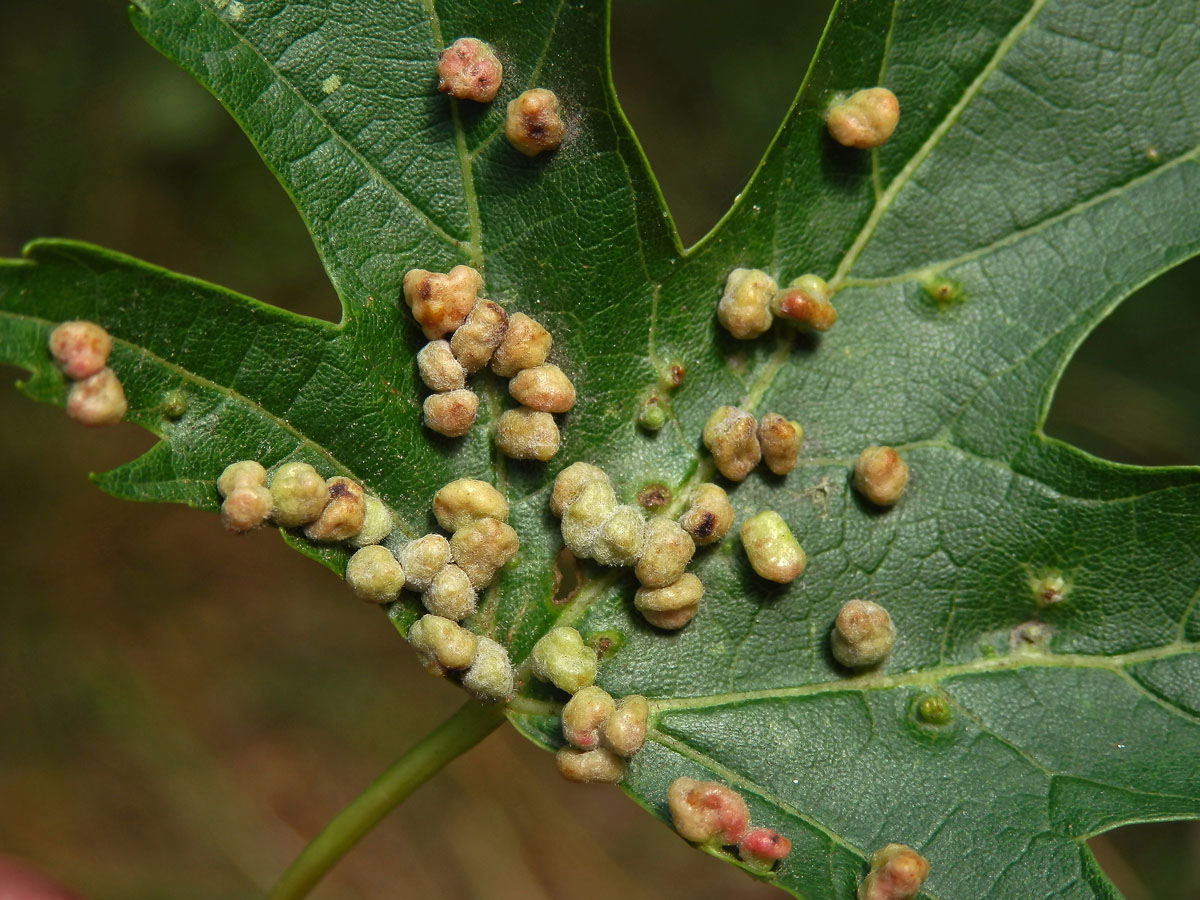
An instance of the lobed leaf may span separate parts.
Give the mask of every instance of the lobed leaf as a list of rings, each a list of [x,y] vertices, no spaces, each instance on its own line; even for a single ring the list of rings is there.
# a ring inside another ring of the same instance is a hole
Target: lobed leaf
[[[132,19],[144,37],[200,80],[232,112],[295,201],[344,305],[341,325],[304,319],[83,244],[41,242],[0,270],[0,359],[33,371],[27,392],[60,403],[66,388],[44,350],[49,327],[67,317],[99,320],[118,338],[113,362],[131,398],[131,418],[161,438],[147,455],[99,480],[117,495],[215,507],[214,477],[228,460],[301,458],[356,478],[402,513],[408,534],[428,529],[431,493],[452,477],[486,477],[507,491],[522,549],[471,623],[522,657],[555,621],[608,643],[598,682],[614,694],[642,693],[652,700],[652,740],[631,765],[625,791],[663,819],[667,784],[681,775],[722,780],[746,794],[753,820],[791,837],[794,850],[770,878],[797,897],[851,898],[873,848],[901,840],[932,860],[926,897],[1115,897],[1084,840],[1124,822],[1200,817],[1200,622],[1200,469],[1138,469],[1095,460],[1040,433],[1057,377],[1089,330],[1137,287],[1200,249],[1200,6],[1196,2],[863,0],[837,6],[798,98],[753,180],[714,233],[685,253],[610,85],[606,3],[338,0],[140,0]],[[801,419],[806,435],[800,466],[785,480],[757,473],[731,493],[740,519],[766,507],[780,511],[808,550],[808,571],[788,587],[758,580],[732,538],[697,555],[706,595],[699,617],[679,634],[656,632],[632,611],[633,576],[583,564],[575,594],[556,597],[559,534],[545,503],[553,474],[577,458],[604,466],[628,502],[650,483],[669,488],[676,513],[690,485],[713,477],[697,438],[709,411],[724,402]],[[463,442],[431,440],[418,424],[421,393],[412,360],[421,338],[397,297],[405,270],[478,266],[491,298],[545,322],[580,396],[552,465],[506,462],[489,440],[505,386],[484,375],[481,423]],[[736,343],[712,316],[726,274],[736,266],[763,268],[782,282],[812,270],[837,286],[838,326],[819,339],[787,334]],[[872,598],[889,608],[901,638],[882,671],[851,677],[831,659],[826,636],[837,608],[849,597]],[[901,97],[902,124],[889,144],[868,154],[831,145],[821,115],[834,92],[887,84]],[[437,94],[431,60],[461,34],[487,38],[506,65],[502,94],[488,107],[457,104]],[[528,86],[552,87],[565,102],[569,138],[555,155],[527,160],[500,137],[505,103]],[[913,471],[907,497],[892,511],[870,509],[848,487],[854,456],[868,442],[896,445]],[[559,694],[527,678],[509,716],[535,742],[557,747]],[[655,436],[637,429],[636,413],[650,390],[668,399],[669,425]],[[930,727],[913,710],[931,692],[949,701],[952,724]],[[1037,581],[1054,574],[1065,580],[1061,602],[1039,604]],[[162,396],[179,388],[189,400],[182,418],[164,418]],[[925,288],[939,278],[962,296],[939,304]],[[420,607],[409,597],[390,612],[402,630]],[[344,556],[289,539],[337,570]]]

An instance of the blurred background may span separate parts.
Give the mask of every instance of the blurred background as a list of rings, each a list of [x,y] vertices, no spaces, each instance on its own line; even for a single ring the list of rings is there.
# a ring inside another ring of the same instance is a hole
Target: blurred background
[[[229,540],[212,517],[183,509],[120,503],[91,488],[85,475],[116,465],[149,446],[149,437],[130,426],[84,434],[57,409],[31,404],[10,387],[18,372],[0,368],[0,467],[20,484],[20,512],[9,502],[0,525],[0,852],[28,860],[94,900],[257,897],[320,826],[413,740],[458,707],[460,691],[426,676],[378,611],[351,601],[332,575],[287,549],[273,532]],[[209,95],[138,39],[115,0],[57,0],[53,3],[0,3],[0,254],[13,257],[28,238],[46,235],[90,240],[306,314],[336,318],[337,304],[298,216],[244,138]],[[687,846],[613,789],[581,789],[560,781],[548,757],[505,728],[421,790],[342,863],[314,897],[340,898],[746,898],[782,896]],[[707,231],[741,189],[785,111],[812,53],[830,3],[789,0],[614,0],[614,62],[617,86],[688,244]],[[1200,463],[1199,265],[1194,261],[1143,289],[1095,332],[1070,366],[1058,392],[1047,431],[1103,457],[1144,465]],[[1200,832],[1194,824],[1125,828],[1092,841],[1096,853],[1130,900],[1200,898]]]

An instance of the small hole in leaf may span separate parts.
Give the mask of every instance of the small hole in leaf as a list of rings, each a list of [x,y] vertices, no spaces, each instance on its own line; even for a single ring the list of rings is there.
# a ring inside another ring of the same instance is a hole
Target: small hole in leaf
[[[1195,885],[1200,884],[1200,822],[1169,822],[1129,825],[1088,840],[1088,845],[1103,871],[1114,883],[1127,900],[1195,900]]]
[[[555,578],[555,591],[552,597],[552,603],[556,605],[564,605],[570,602],[578,591],[582,582],[582,574],[580,565],[577,559],[565,546],[555,558],[554,574]]]
[[[1200,333],[1200,305],[1195,303],[1195,286],[1200,280],[1200,258],[1195,258],[1164,274],[1123,302],[1085,341],[1062,375],[1045,428],[1046,432],[1107,460],[1140,465],[1200,464],[1200,359],[1189,336]]]

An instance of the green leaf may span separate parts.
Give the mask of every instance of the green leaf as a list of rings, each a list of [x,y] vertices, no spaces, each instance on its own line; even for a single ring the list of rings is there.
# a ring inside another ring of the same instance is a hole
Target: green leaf
[[[129,393],[132,419],[162,439],[148,454],[99,480],[117,495],[215,508],[214,478],[229,460],[301,458],[359,480],[402,514],[403,537],[430,529],[430,496],[451,477],[488,477],[507,491],[522,549],[469,624],[504,641],[517,661],[555,621],[610,640],[597,680],[614,694],[652,698],[652,740],[632,762],[624,790],[663,819],[667,784],[681,775],[722,780],[746,795],[754,821],[789,836],[794,850],[770,878],[799,897],[852,898],[871,850],[895,840],[931,859],[928,897],[1115,897],[1084,839],[1125,822],[1200,817],[1200,470],[1117,467],[1047,438],[1040,431],[1059,373],[1090,329],[1136,288],[1200,250],[1200,3],[1176,0],[1141,3],[860,1],[836,8],[804,85],[754,180],[712,235],[685,253],[610,86],[604,3],[339,0],[141,0],[132,21],[149,41],[199,79],[233,113],[298,206],[344,306],[341,325],[307,320],[83,244],[41,242],[0,270],[0,360],[28,368],[32,397],[61,404],[66,388],[44,349],[49,328],[66,317],[97,319],[118,338],[112,363]],[[627,501],[652,482],[670,487],[675,512],[690,485],[713,477],[697,436],[711,408],[726,402],[799,418],[806,432],[800,467],[784,480],[756,473],[731,493],[738,515],[778,509],[809,552],[808,571],[788,587],[764,584],[731,538],[696,557],[707,592],[699,616],[679,634],[656,632],[632,611],[633,576],[584,564],[576,593],[556,598],[557,524],[545,506],[552,475],[578,458],[604,466]],[[489,428],[507,401],[502,381],[482,375],[481,423],[463,441],[432,440],[419,424],[421,390],[411,360],[422,339],[397,298],[405,270],[477,265],[492,298],[544,321],[555,336],[554,359],[575,379],[581,402],[563,421],[564,448],[550,465],[508,462],[493,449]],[[731,340],[712,315],[727,273],[736,266],[761,267],[783,282],[811,270],[832,280],[840,319],[828,335]],[[900,631],[896,650],[879,672],[851,677],[831,659],[826,637],[837,608],[853,596],[885,604]],[[882,149],[864,154],[831,145],[821,115],[832,93],[877,84],[889,85],[901,99],[901,127]],[[506,64],[502,94],[489,106],[456,104],[437,93],[431,64],[440,48],[463,33],[487,38]],[[555,155],[528,160],[502,138],[504,104],[528,86],[549,86],[564,100],[569,138]],[[870,510],[848,487],[854,456],[869,442],[896,445],[913,472],[906,498],[892,511]],[[533,741],[557,747],[559,694],[527,677],[509,716]],[[635,426],[642,399],[656,387],[667,400],[668,425],[653,435]],[[950,724],[924,725],[913,709],[930,692],[950,703]],[[1067,585],[1061,602],[1039,605],[1038,581],[1056,575]],[[289,541],[339,571],[345,553]],[[402,631],[421,608],[410,596],[390,610]],[[164,414],[164,396],[181,389],[189,404],[181,418]],[[935,279],[953,286],[954,303],[930,299]],[[674,364],[686,374],[673,392],[661,386]]]

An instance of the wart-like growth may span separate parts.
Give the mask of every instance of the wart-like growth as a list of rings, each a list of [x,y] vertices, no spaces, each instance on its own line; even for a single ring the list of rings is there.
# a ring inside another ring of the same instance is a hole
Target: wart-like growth
[[[559,100],[552,91],[538,88],[525,91],[507,105],[505,133],[510,144],[523,154],[530,157],[556,149],[561,143],[565,134],[565,126],[558,113]]]
[[[540,679],[552,683],[560,689],[573,694],[594,683],[597,665],[595,651],[586,645],[577,630],[569,627],[556,627],[543,636],[534,646],[530,657],[534,675]]]
[[[840,145],[859,149],[871,149],[882,145],[893,133],[898,123],[899,105],[894,93],[882,86],[859,91],[831,106],[826,115],[826,122],[829,133]]]
[[[497,422],[495,440],[497,447],[506,455],[515,459],[530,459],[545,462],[552,458],[558,451],[560,444],[560,433],[552,415],[548,413],[523,407],[503,412]]]
[[[423,417],[425,425],[432,430],[447,437],[461,437],[468,431],[475,420],[479,402],[478,396],[468,388],[427,395],[423,404]]]
[[[434,675],[441,676],[448,670],[461,670],[469,667],[476,656],[477,639],[474,634],[450,619],[429,614],[419,619],[410,629],[408,640],[418,654],[426,670]]]
[[[122,384],[111,368],[104,367],[96,373],[73,384],[68,393],[66,411],[71,418],[86,426],[101,426],[115,424],[123,419],[128,409],[128,404]]]
[[[703,428],[702,437],[703,442],[713,455],[714,462],[721,474],[732,481],[743,481],[761,460],[761,448],[758,441],[755,419],[750,413],[732,406],[720,406],[712,413]]]
[[[728,276],[723,294],[718,303],[718,320],[734,337],[743,340],[753,339],[767,331],[772,323],[771,301],[777,290],[777,284],[773,278],[761,270],[736,268]]]
[[[880,506],[891,506],[898,502],[904,492],[908,478],[908,468],[895,449],[888,446],[869,446],[861,452],[855,465],[853,482],[856,489],[870,502]]]
[[[680,518],[680,524],[688,533],[697,545],[702,546],[718,542],[727,534],[734,521],[735,514],[726,492],[720,486],[710,483],[703,483],[697,488],[691,498],[689,507]]]
[[[502,82],[503,66],[490,46],[477,38],[461,37],[440,53],[437,70],[439,78],[438,90],[455,98],[488,103],[494,99]]]
[[[74,380],[82,380],[95,375],[105,368],[112,346],[112,340],[106,329],[90,321],[76,320],[62,323],[51,332],[48,343],[50,352],[59,366],[67,377]]]
[[[757,574],[766,579],[779,583],[789,583],[803,572],[806,564],[806,555],[784,520],[777,512],[767,510],[744,521],[740,531],[741,540],[749,561]]]
[[[508,328],[503,340],[492,356],[491,367],[494,373],[502,377],[512,377],[522,370],[539,366],[545,362],[552,344],[552,338],[549,332],[539,323],[523,313],[516,313],[509,317]]]
[[[786,289],[772,297],[771,306],[773,313],[801,328],[824,332],[829,330],[837,322],[837,311],[829,301],[832,291],[823,279],[813,274],[806,274],[792,281]]]
[[[454,356],[468,374],[474,373],[486,366],[505,337],[508,326],[508,317],[504,309],[493,301],[480,299],[475,303],[465,321],[451,336],[450,345]]]
[[[396,600],[405,584],[405,577],[401,565],[387,548],[377,545],[369,545],[359,550],[350,557],[345,572],[345,580],[357,598],[370,603],[388,603]]]
[[[720,783],[681,777],[672,782],[668,789],[668,805],[676,831],[686,840],[698,844],[736,845],[746,831],[749,819],[749,811],[741,795]]]
[[[772,473],[778,475],[785,475],[795,467],[798,459],[798,453],[803,434],[803,430],[799,423],[787,420],[777,413],[767,413],[759,422],[757,434],[762,453],[763,459]]]
[[[916,896],[928,875],[930,868],[928,860],[906,845],[891,843],[874,852],[871,858],[870,871],[860,884],[857,893],[858,900],[911,900]]]
[[[274,521],[282,527],[291,528],[311,523],[320,516],[327,501],[327,483],[309,463],[291,462],[283,465],[275,472],[270,481],[270,489],[274,505]]]
[[[331,542],[347,540],[361,532],[365,517],[365,499],[362,487],[348,478],[336,475],[326,481],[326,504],[317,518],[305,527],[304,533],[311,540],[319,542]]]
[[[635,594],[635,606],[650,624],[665,630],[677,630],[683,628],[696,614],[704,592],[702,583],[693,573],[685,573],[678,580],[664,587],[656,588],[640,587]]]
[[[403,293],[415,319],[428,339],[435,340],[455,331],[465,322],[476,302],[478,292],[482,287],[482,277],[474,268],[459,264],[445,274],[419,269],[410,270],[403,279]]]
[[[583,750],[568,746],[559,749],[556,755],[556,765],[561,775],[569,781],[584,783],[619,783],[624,777],[626,770],[626,761],[606,748],[598,748]]]
[[[843,665],[852,668],[871,666],[880,663],[890,654],[895,638],[895,628],[886,610],[874,602],[855,599],[845,603],[837,615],[831,635],[831,647],[834,657]]]
[[[450,482],[436,492],[433,499],[433,511],[440,527],[452,533],[484,518],[492,518],[503,522],[508,520],[509,507],[503,494],[491,484],[480,480],[463,478]]]

